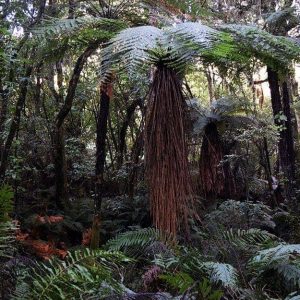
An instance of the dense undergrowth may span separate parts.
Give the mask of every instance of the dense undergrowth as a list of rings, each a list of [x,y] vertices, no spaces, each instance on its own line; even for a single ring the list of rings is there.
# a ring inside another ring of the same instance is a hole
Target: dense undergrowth
[[[99,300],[300,300],[300,125],[299,68],[300,54],[300,2],[295,0],[185,0],[44,0],[16,1],[0,1],[0,300]]]
[[[0,249],[3,267],[0,271],[2,299],[166,299],[199,299],[203,300],[236,299],[297,299],[300,286],[300,251],[298,219],[283,208],[272,209],[261,202],[229,200],[221,203],[218,207],[206,212],[197,223],[190,221],[191,231],[188,238],[180,234],[176,241],[172,236],[160,232],[150,227],[140,228],[142,215],[136,220],[129,220],[127,214],[133,215],[126,197],[107,198],[107,210],[104,209],[104,219],[114,221],[102,223],[102,245],[99,249],[91,250],[87,247],[90,237],[80,219],[65,215],[55,216],[31,217],[36,223],[25,223],[17,227],[8,217],[10,205],[5,208],[7,212],[1,216],[1,238],[5,240],[5,247]],[[12,193],[8,186],[1,189],[1,203],[6,203],[7,199],[11,199]],[[78,237],[78,243],[70,239],[71,227]],[[138,212],[142,205],[142,194],[134,207]],[[143,219],[147,226],[147,211]]]

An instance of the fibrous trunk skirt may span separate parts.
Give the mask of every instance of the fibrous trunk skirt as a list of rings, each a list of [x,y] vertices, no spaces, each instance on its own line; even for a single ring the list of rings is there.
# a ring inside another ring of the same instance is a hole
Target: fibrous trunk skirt
[[[170,233],[175,235],[181,223],[187,225],[188,208],[192,201],[192,190],[188,167],[187,149],[185,140],[184,121],[184,98],[182,92],[182,86],[179,78],[176,72],[163,66],[159,66],[155,73],[153,82],[149,97],[146,122],[145,141],[146,163],[146,170],[150,191],[150,198],[151,212],[155,226],[161,231]]]

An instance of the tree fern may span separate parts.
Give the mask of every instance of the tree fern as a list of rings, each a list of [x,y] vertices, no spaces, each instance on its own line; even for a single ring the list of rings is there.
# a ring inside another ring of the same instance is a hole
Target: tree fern
[[[113,65],[120,64],[130,73],[134,71],[136,67],[140,68],[146,65],[155,64],[162,62],[171,68],[180,69],[194,58],[206,54],[221,45],[223,50],[224,54],[230,51],[231,42],[226,34],[199,23],[187,22],[179,24],[174,27],[168,27],[161,29],[151,26],[143,26],[126,29],[120,32],[103,51],[103,58],[104,62],[102,71],[105,75]]]
[[[97,297],[97,299],[103,299],[113,292],[117,294],[122,292],[122,288],[114,273],[121,265],[130,261],[127,257],[120,253],[100,250],[93,250],[86,249],[73,252],[69,252],[65,261],[61,261],[56,259],[52,259],[47,263],[41,263],[32,271],[32,286],[31,291],[24,299],[77,299],[93,297]]]
[[[213,101],[209,107],[205,107],[200,104],[200,100],[196,99],[192,99],[187,102],[191,108],[191,112],[193,120],[194,133],[198,134],[203,132],[206,126],[211,123],[219,123],[226,122],[234,127],[239,127],[245,124],[250,124],[254,122],[245,114],[251,111],[251,107],[248,101],[241,99],[234,98],[230,97],[223,97],[223,98]]]

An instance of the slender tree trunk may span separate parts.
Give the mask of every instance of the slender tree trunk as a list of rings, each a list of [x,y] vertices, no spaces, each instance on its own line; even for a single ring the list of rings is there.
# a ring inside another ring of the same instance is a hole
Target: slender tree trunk
[[[87,60],[97,48],[99,44],[99,42],[90,45],[77,60],[68,86],[67,94],[65,98],[64,103],[56,117],[56,122],[54,132],[54,140],[55,152],[54,157],[55,167],[56,203],[57,207],[61,209],[66,205],[68,201],[67,180],[67,175],[66,171],[67,169],[65,156],[64,135],[64,126],[65,120],[69,114],[71,110],[75,96],[76,89],[78,84],[81,72]]]
[[[4,145],[1,152],[0,178],[2,180],[4,180],[7,167],[7,164],[10,151],[15,136],[20,124],[21,114],[23,108],[25,103],[28,89],[28,86],[29,78],[31,75],[33,68],[32,66],[28,66],[25,72],[25,79],[21,81],[19,91],[19,97],[17,101],[14,116],[10,126],[8,135]]]
[[[133,115],[137,107],[142,105],[141,100],[142,99],[138,99],[134,101],[133,101],[131,105],[130,104],[126,111],[126,117],[122,125],[119,136],[119,142],[118,165],[119,167],[123,164],[124,154],[126,146],[126,136],[127,130]]]
[[[267,70],[268,74],[268,78],[271,94],[271,99],[274,118],[275,124],[280,127],[280,136],[278,145],[279,161],[281,169],[285,177],[285,195],[290,204],[293,204],[294,189],[295,171],[295,156],[293,140],[293,136],[291,118],[290,103],[290,99],[286,81],[282,83],[282,97],[280,93],[279,77],[277,72],[268,67]],[[286,119],[284,120],[280,117],[283,112]]]
[[[100,239],[101,207],[103,194],[104,172],[105,163],[106,157],[106,144],[108,124],[110,101],[112,94],[112,83],[108,82],[101,85],[100,92],[100,109],[97,110],[96,115],[97,134],[96,141],[96,164],[95,173],[96,177],[95,188],[94,213],[94,216],[92,228],[91,244],[90,247],[94,249],[99,247]]]
[[[286,154],[285,152],[286,158],[285,157],[286,165],[286,176],[288,180],[285,185],[286,189],[287,199],[290,200],[293,208],[294,209],[299,210],[295,201],[295,157],[294,140],[293,127],[291,113],[290,102],[290,98],[288,86],[285,80],[282,85],[283,112],[286,118],[285,125],[285,131],[284,129],[286,148]]]
[[[9,98],[9,89],[7,88],[3,88],[0,82],[0,89],[1,103],[0,122],[0,130],[1,134],[3,133],[4,129],[4,125],[7,118],[7,113]],[[1,137],[0,146],[2,150],[3,142],[2,138]]]
[[[133,164],[133,167],[129,175],[128,182],[128,187],[127,191],[130,198],[133,198],[134,194],[135,184],[137,179],[138,169],[138,165],[141,154],[143,150],[144,142],[144,129],[142,124],[140,130],[140,131],[137,136],[132,151],[131,156],[131,160]]]

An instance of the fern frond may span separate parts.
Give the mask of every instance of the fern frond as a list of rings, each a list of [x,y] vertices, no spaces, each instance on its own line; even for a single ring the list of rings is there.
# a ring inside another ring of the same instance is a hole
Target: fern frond
[[[161,233],[157,230],[153,228],[147,228],[141,229],[121,233],[114,238],[108,241],[106,245],[107,248],[112,251],[119,251],[121,250],[131,256],[138,256],[144,253],[146,248],[152,245],[156,242],[159,241],[167,245],[174,243],[172,239],[164,234]]]
[[[234,267],[229,264],[207,261],[207,258],[202,256],[198,249],[190,248],[182,248],[182,252],[179,256],[175,256],[164,259],[163,257],[159,257],[155,259],[154,263],[165,269],[170,270],[178,270],[189,275],[195,280],[200,280],[204,276],[208,277],[212,283],[219,284],[225,288],[237,289],[239,284],[238,281],[238,275],[237,271]]]
[[[272,13],[266,18],[265,23],[270,33],[271,32],[282,33],[284,34],[293,28],[300,24],[300,19],[298,15],[295,7],[289,7],[282,10],[274,11],[276,12]]]
[[[11,258],[13,255],[16,249],[16,245],[15,232],[18,228],[14,223],[8,221],[6,222],[0,222],[0,258]]]
[[[264,275],[267,271],[274,270],[280,275],[285,285],[295,288],[300,288],[300,244],[281,244],[275,247],[259,251],[257,255],[250,260],[249,266],[254,272],[258,273],[260,277],[264,277]]]
[[[195,281],[194,280],[189,274],[183,272],[179,272],[174,274],[173,273],[169,273],[165,274],[159,276],[159,278],[163,280],[167,283],[174,289],[179,290],[180,293],[184,293],[187,289],[191,287]]]
[[[236,127],[251,123],[251,119],[245,115],[251,108],[248,101],[244,99],[240,99],[231,97],[224,97],[217,100],[215,100],[211,103],[210,107],[205,107],[201,105],[199,100],[195,99],[191,99],[189,102],[192,109],[192,115],[194,122],[193,124],[194,128],[194,133],[197,134],[201,133],[209,123],[219,123],[225,121],[233,127]]]
[[[103,63],[101,71],[104,77],[113,66],[121,64],[130,74],[138,68],[149,67],[150,64],[156,65],[162,63],[174,69],[179,70],[194,58],[216,51],[215,55],[221,55],[221,53],[228,53],[230,48],[230,43],[228,39],[228,34],[221,32],[199,23],[188,22],[179,24],[174,27],[168,27],[161,29],[151,26],[143,26],[126,29],[120,32],[116,37],[112,39],[108,47],[103,50]]]
[[[224,25],[220,27],[220,29],[230,33],[234,36],[238,48],[242,55],[249,58],[253,56],[261,60],[268,65],[270,65],[273,67],[277,67],[288,66],[292,60],[299,60],[300,54],[300,46],[295,42],[291,39],[286,37],[280,36],[275,36],[269,33],[254,26],[241,25],[235,24],[229,25]]]
[[[80,17],[75,19],[59,19],[53,18],[45,20],[42,24],[33,28],[31,32],[33,38],[38,39],[57,39],[63,37],[67,37],[75,34],[78,35],[78,31],[84,29],[91,27],[92,28],[100,28],[101,30],[114,31],[118,31],[124,28],[124,23],[118,20],[109,19],[107,18]]]
[[[232,52],[233,42],[232,44],[232,39],[229,34],[225,33],[204,25],[199,22],[186,22],[179,24],[175,27],[167,28],[166,31],[177,43],[172,42],[171,50],[172,56],[177,57],[174,63],[176,68],[176,64],[181,61],[185,61],[185,63],[195,57],[209,55],[221,57],[225,57]]]
[[[219,284],[226,288],[237,289],[239,284],[238,283],[238,275],[237,271],[234,267],[229,264],[212,262],[206,262],[203,264],[209,275],[211,282]]]
[[[274,235],[266,231],[260,229],[254,228],[247,230],[235,229],[231,229],[229,230],[224,232],[223,237],[236,247],[249,250],[249,246],[251,249],[255,249],[258,247],[262,248],[261,247],[277,240],[278,238]]]
[[[69,252],[65,261],[60,261],[56,259],[52,259],[47,263],[40,264],[33,272],[33,287],[28,299],[69,299],[79,297],[83,297],[97,296],[101,299],[113,291],[117,293],[121,292],[121,286],[115,278],[114,272],[119,265],[132,261],[121,253],[99,250],[93,250],[85,249],[81,251]],[[107,286],[111,287],[108,290]]]
[[[117,64],[121,64],[129,74],[133,72],[136,68],[140,68],[151,63],[151,57],[150,50],[155,48],[159,43],[160,40],[162,40],[164,33],[163,31],[153,26],[141,26],[123,30],[115,37],[111,41],[107,47],[103,49],[102,56],[103,62],[101,72],[104,77],[112,67]]]

